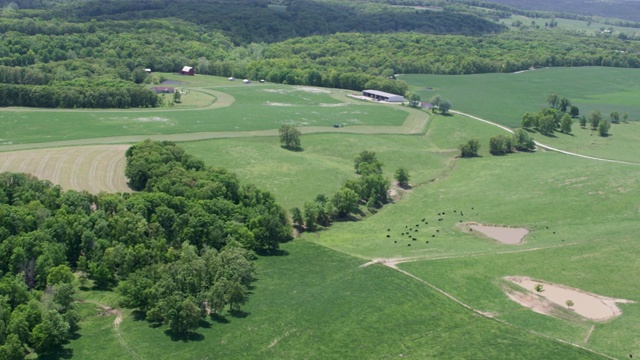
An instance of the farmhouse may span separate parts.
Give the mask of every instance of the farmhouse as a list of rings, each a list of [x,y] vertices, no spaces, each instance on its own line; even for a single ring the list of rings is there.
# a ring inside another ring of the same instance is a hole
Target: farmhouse
[[[368,97],[374,99],[378,101],[397,102],[403,102],[404,100],[404,96],[390,93],[388,93],[376,90],[363,90],[362,92],[362,96]]]
[[[194,75],[194,71],[193,67],[185,66],[180,70],[179,74],[184,75],[188,75],[192,76]]]
[[[174,93],[175,91],[176,90],[172,87],[160,86],[156,86],[151,89],[157,94],[164,93]]]

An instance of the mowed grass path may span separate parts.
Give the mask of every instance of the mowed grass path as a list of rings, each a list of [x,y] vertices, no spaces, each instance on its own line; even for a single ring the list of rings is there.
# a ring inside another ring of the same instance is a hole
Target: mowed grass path
[[[174,359],[178,358],[225,359],[382,359],[405,357],[421,359],[451,358],[484,359],[511,358],[544,359],[554,358],[571,359],[602,358],[595,354],[475,315],[414,279],[380,265],[361,268],[359,260],[306,241],[296,240],[282,247],[289,255],[277,257],[260,257],[257,262],[258,279],[247,304],[243,307],[246,317],[238,318],[227,315],[225,323],[207,320],[189,340],[173,340],[160,329],[151,327],[146,321],[136,320],[127,312],[119,330],[128,345],[141,359]],[[80,337],[70,343],[74,356],[90,359],[107,359],[131,357],[116,341],[108,318],[87,314],[81,323]],[[96,333],[102,328],[101,337]]]

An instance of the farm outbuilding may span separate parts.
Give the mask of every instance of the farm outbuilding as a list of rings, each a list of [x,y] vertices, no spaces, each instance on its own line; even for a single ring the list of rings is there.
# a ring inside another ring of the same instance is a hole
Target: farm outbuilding
[[[368,97],[379,101],[396,102],[404,102],[404,96],[385,92],[376,90],[362,90],[362,96]]]
[[[194,71],[193,67],[185,66],[178,72],[182,75],[188,75],[192,76],[194,75]]]

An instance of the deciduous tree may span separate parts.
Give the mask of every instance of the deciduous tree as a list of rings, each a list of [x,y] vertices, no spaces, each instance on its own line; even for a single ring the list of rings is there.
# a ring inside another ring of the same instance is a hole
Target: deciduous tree
[[[400,167],[394,172],[394,177],[400,187],[407,187],[409,184],[410,177],[409,172],[405,167]]]
[[[479,140],[474,138],[469,140],[465,143],[460,144],[458,147],[461,151],[461,156],[465,158],[473,157],[477,157],[480,146]]]
[[[281,146],[287,149],[293,150],[297,150],[301,149],[300,135],[300,131],[294,127],[290,125],[283,124],[279,129],[280,140]]]

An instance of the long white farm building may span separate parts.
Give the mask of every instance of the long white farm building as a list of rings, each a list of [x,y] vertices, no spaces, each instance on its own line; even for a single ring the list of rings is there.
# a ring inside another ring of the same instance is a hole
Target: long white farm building
[[[380,101],[395,102],[403,102],[404,100],[404,96],[385,92],[376,90],[363,90],[362,92],[362,96],[369,97],[376,100]]]

